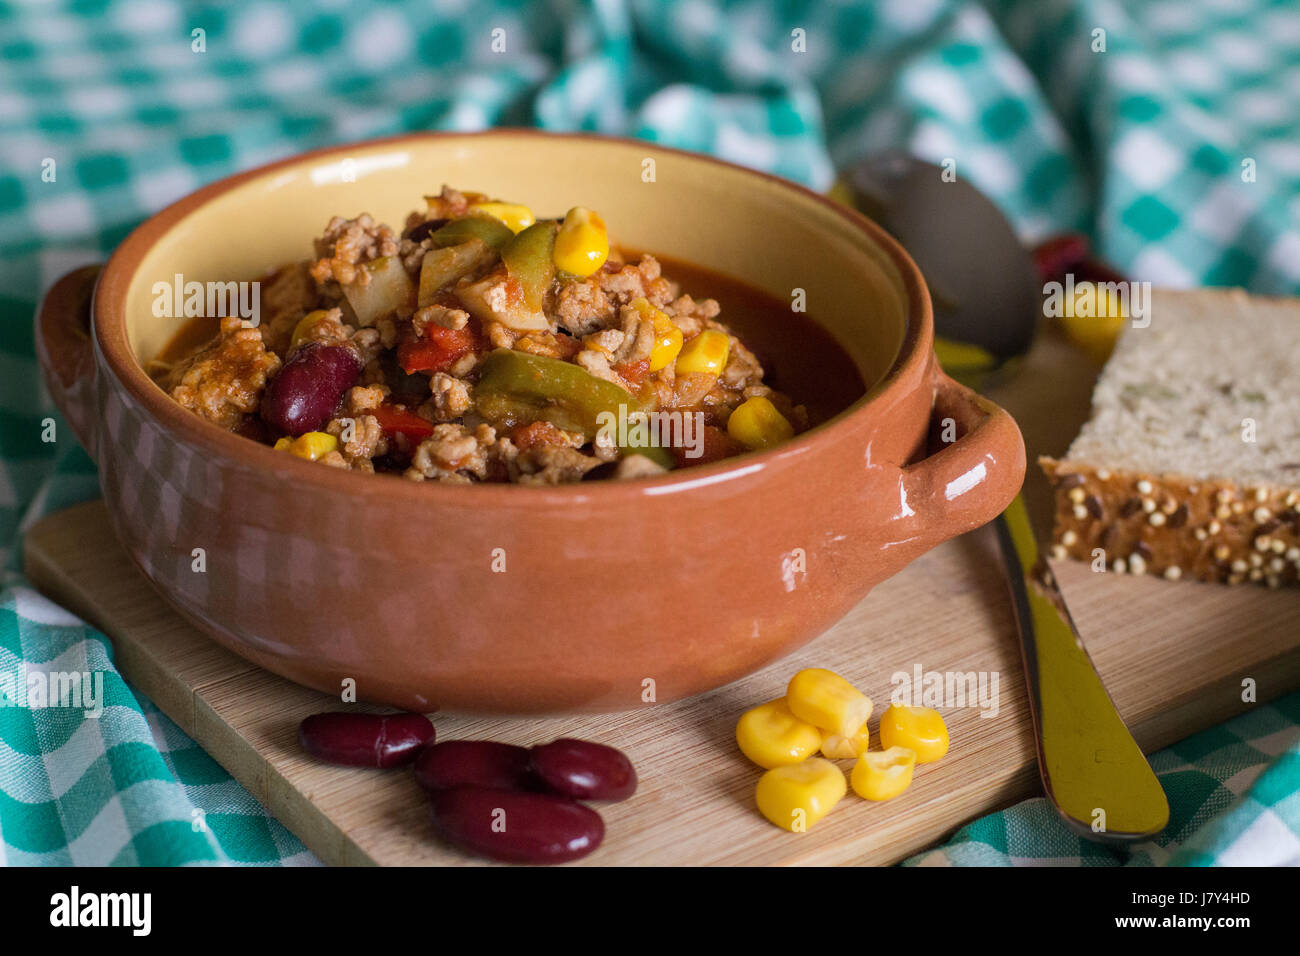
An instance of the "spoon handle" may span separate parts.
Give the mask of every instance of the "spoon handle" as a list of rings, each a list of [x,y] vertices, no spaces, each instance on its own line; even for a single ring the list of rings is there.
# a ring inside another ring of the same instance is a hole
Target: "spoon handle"
[[[1040,553],[1022,499],[1018,496],[996,522],[996,531],[1006,567],[1021,642],[1041,776],[1046,794],[1069,826],[1083,837],[1104,842],[1128,842],[1150,838],[1165,828],[1169,818],[1168,800],[1159,782],[1108,695],[1077,633],[1054,577]]]

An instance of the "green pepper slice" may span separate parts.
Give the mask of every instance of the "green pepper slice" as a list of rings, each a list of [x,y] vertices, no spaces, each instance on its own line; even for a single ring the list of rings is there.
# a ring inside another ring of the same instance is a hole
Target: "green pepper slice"
[[[516,236],[501,220],[484,216],[468,216],[451,221],[431,234],[430,238],[436,247],[448,247],[458,245],[470,239],[479,239],[498,252],[507,246]]]
[[[544,221],[536,223],[521,231],[501,252],[502,260],[506,267],[508,274],[519,282],[523,291],[525,304],[534,311],[541,310],[545,294],[556,274],[553,256],[557,227],[553,221]]]
[[[473,391],[478,412],[491,421],[520,424],[541,420],[547,421],[564,430],[581,433],[590,442],[602,426],[601,413],[607,413],[617,418],[621,405],[625,413],[643,410],[642,404],[622,387],[592,375],[574,363],[501,348],[490,353],[479,365],[480,377]]]
[[[667,470],[673,470],[676,466],[676,462],[673,456],[665,447],[651,446],[628,448],[624,448],[625,454],[641,454]]]

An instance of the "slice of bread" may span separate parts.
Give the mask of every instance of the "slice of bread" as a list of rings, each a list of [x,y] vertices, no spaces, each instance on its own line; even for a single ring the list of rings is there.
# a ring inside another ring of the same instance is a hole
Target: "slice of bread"
[[[1252,581],[1275,587],[1300,581],[1300,299],[1252,297],[1239,290],[1154,291],[1145,329],[1127,324],[1093,392],[1092,414],[1063,459],[1039,459],[1057,491],[1053,556],[1105,562],[1108,570],[1233,583]]]

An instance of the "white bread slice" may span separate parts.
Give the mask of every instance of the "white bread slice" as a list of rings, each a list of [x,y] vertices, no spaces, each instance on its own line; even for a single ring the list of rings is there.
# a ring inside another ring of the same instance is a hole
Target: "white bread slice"
[[[1102,556],[1111,570],[1236,583],[1252,580],[1272,586],[1297,583],[1300,566],[1300,299],[1253,297],[1240,290],[1154,291],[1146,328],[1127,323],[1094,391],[1092,414],[1062,460],[1040,460],[1057,489],[1054,554],[1093,561]]]

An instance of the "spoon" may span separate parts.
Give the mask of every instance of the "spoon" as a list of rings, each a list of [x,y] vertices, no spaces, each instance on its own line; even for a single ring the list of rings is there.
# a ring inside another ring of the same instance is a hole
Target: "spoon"
[[[1120,278],[1106,265],[1090,260],[1084,237],[1064,235],[1028,251],[997,207],[975,187],[940,167],[898,151],[867,158],[846,172],[833,194],[861,210],[895,236],[917,262],[931,290],[935,314],[936,352],[946,372],[976,388],[1014,371],[1034,339],[1043,283],[1073,271],[1077,280],[1112,281]],[[1123,843],[1149,839],[1165,828],[1170,817],[1167,798],[1148,762],[1116,710],[1080,638],[1050,569],[1040,553],[1023,501],[1019,495],[994,523],[1014,606],[1028,688],[1040,775],[1046,794],[1071,830],[1098,842]]]

